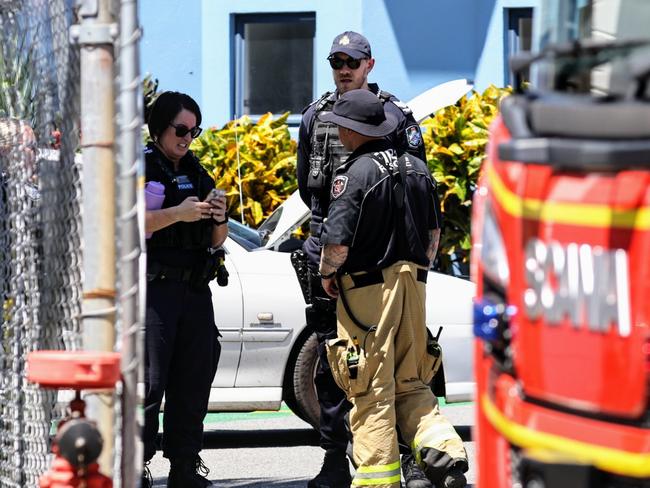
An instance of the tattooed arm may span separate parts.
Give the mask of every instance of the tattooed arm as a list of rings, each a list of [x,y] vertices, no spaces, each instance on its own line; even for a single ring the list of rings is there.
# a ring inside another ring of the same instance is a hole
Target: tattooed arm
[[[344,263],[348,255],[349,247],[335,244],[329,244],[324,246],[321,254],[320,273],[326,276],[336,272]],[[323,278],[322,283],[323,287],[327,294],[334,298],[338,297],[338,290],[334,275],[329,278]]]
[[[429,267],[431,267],[435,258],[437,251],[439,243],[440,237],[441,232],[439,228],[437,229],[433,229],[429,230],[429,237],[430,239],[426,254],[429,260]]]
[[[343,265],[347,257],[349,249],[348,246],[333,244],[328,244],[323,247],[321,258],[320,270],[321,274],[326,275],[330,274],[335,271]]]

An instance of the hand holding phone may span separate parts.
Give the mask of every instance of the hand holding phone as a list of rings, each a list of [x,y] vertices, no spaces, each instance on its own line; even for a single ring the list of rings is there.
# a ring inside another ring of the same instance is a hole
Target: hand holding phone
[[[208,194],[205,199],[204,202],[209,202],[216,199],[220,197],[225,197],[226,193],[226,191],[222,189],[217,188],[213,188]]]
[[[212,217],[219,226],[227,221],[226,216],[226,205],[227,207],[225,196],[227,191],[217,188],[215,188],[210,191],[205,200],[205,202],[209,203],[212,207],[211,212]]]

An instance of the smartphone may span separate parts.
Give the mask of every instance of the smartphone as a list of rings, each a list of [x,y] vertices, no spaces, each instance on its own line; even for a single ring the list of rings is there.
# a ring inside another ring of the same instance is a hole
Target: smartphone
[[[206,197],[204,201],[204,202],[208,202],[215,199],[226,195],[226,191],[222,189],[217,188],[213,188]]]

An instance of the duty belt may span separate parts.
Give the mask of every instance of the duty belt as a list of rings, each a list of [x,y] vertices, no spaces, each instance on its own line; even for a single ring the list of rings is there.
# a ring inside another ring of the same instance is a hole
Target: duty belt
[[[186,283],[189,282],[192,276],[192,268],[176,267],[162,264],[155,262],[147,264],[147,277],[148,281],[152,281],[156,279],[173,281]]]
[[[381,270],[378,270],[356,275],[350,274],[349,276],[353,281],[355,289],[382,283],[384,282],[383,275]],[[427,282],[428,270],[419,268],[417,270],[417,281],[425,283]]]
[[[349,317],[356,326],[367,333],[373,332],[377,329],[377,325],[367,325],[362,323],[353,313],[347,300],[341,281],[341,276],[337,274],[336,277],[336,281],[338,286],[340,298],[346,312]],[[383,283],[384,281],[383,275],[381,270],[377,270],[361,274],[354,275],[350,274],[349,276],[352,280],[354,284],[354,288],[360,288],[377,284]],[[419,268],[417,270],[416,279],[421,282],[426,283],[428,274],[428,270]]]

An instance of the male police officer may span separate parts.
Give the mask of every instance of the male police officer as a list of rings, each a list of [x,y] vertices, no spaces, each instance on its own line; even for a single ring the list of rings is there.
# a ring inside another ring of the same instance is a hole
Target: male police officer
[[[380,488],[400,487],[400,467],[396,424],[428,477],[439,488],[460,488],[466,485],[467,458],[462,441],[452,426],[441,414],[429,384],[440,362],[428,337],[425,322],[425,286],[428,270],[435,256],[440,232],[440,214],[434,183],[425,163],[409,154],[399,156],[386,138],[398,124],[396,118],[368,90],[352,90],[340,96],[331,112],[319,115],[322,120],[337,124],[341,142],[352,153],[335,172],[330,191],[331,201],[321,237],[323,247],[320,268],[323,288],[331,297],[340,297],[337,303],[337,338],[327,341],[327,354],[334,377],[353,405],[350,416],[354,445],[354,459],[358,466],[353,485]]]
[[[329,112],[337,99],[343,94],[354,89],[364,89],[373,94],[398,121],[396,129],[386,136],[401,153],[407,151],[423,159],[425,152],[419,127],[413,118],[408,108],[389,93],[381,91],[376,84],[369,84],[367,78],[375,63],[368,40],[359,33],[348,31],[335,37],[328,57],[336,87],[336,92],[327,92],[304,110],[299,132],[297,172],[300,196],[312,211],[310,235],[303,247],[310,271],[311,305],[306,309],[307,322],[317,332],[320,359],[315,381],[320,407],[320,423],[321,445],[326,452],[322,471],[308,484],[309,488],[347,488],[351,481],[345,454],[349,436],[345,421],[345,417],[350,407],[343,392],[335,385],[325,354],[324,342],[336,336],[335,302],[323,292],[317,271],[321,249],[319,239],[323,221],[326,217],[330,199],[329,194],[332,173],[350,153],[340,143],[336,126],[318,119],[319,114]],[[431,486],[412,459],[407,457],[404,463],[407,488],[427,488]]]

